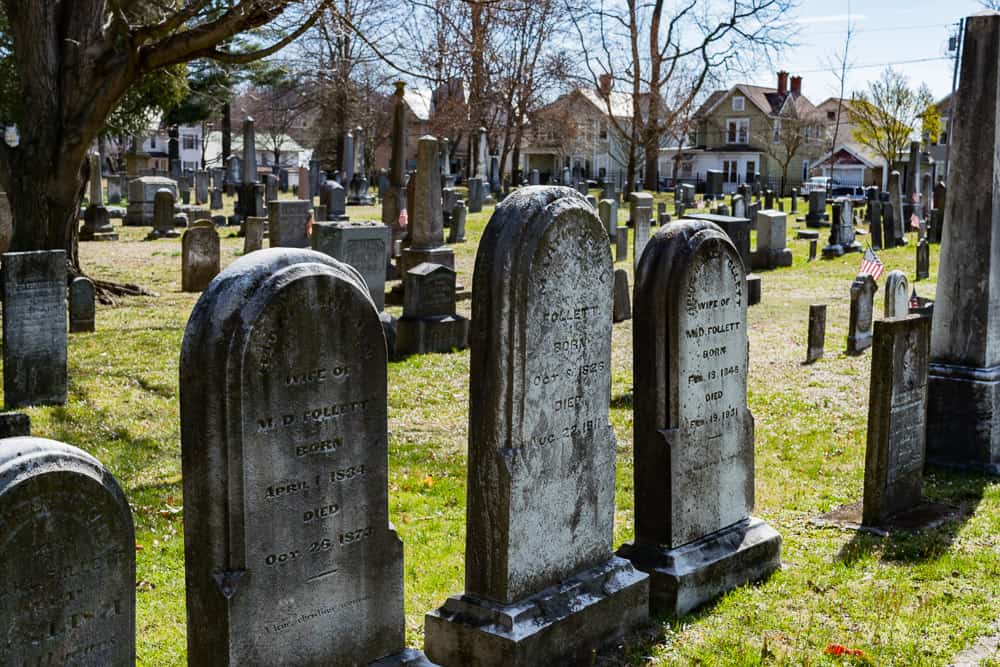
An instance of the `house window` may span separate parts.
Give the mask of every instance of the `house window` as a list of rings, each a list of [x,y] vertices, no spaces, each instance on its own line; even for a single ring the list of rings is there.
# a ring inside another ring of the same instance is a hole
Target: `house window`
[[[602,122],[599,127],[599,136],[600,140],[607,140],[608,136],[607,128],[606,124]]]
[[[727,144],[743,144],[748,143],[749,131],[749,119],[745,118],[739,119],[727,119]]]
[[[732,110],[735,111],[740,112],[744,111],[745,98],[737,95],[732,98]]]
[[[837,120],[836,119],[836,112],[834,111],[827,111],[827,119],[833,121]]]
[[[809,166],[809,161],[804,159],[802,170],[802,180],[804,181],[808,180]]]
[[[774,123],[773,134],[773,142],[778,144],[781,140],[781,119],[777,118]]]
[[[755,161],[749,160],[746,164],[746,172],[745,183],[753,183],[756,177],[755,168]]]
[[[194,135],[186,134],[181,137],[183,149],[188,150],[194,150],[196,147],[196,136]]]
[[[737,160],[723,160],[723,166],[724,182],[729,183],[733,183],[737,182]]]
[[[153,149],[157,148],[156,147],[156,137],[154,136],[150,138],[150,147]]]

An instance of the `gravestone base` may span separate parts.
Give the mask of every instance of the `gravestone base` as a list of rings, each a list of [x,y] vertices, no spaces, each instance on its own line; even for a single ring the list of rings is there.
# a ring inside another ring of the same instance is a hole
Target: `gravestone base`
[[[407,649],[397,654],[383,658],[371,663],[370,667],[437,667],[434,663],[430,662],[422,652],[415,649]]]
[[[453,596],[440,608],[427,614],[425,625],[425,649],[429,658],[445,665],[469,665],[505,667],[528,665],[576,665],[593,663],[593,651],[621,637],[647,621],[649,606],[649,578],[624,559],[613,557],[604,563],[575,575],[532,596],[508,605],[480,599],[470,595]]]
[[[751,264],[750,268],[753,270],[767,270],[784,267],[790,267],[793,262],[793,258],[791,250],[787,248],[751,252]]]
[[[852,252],[862,252],[863,250],[861,244],[855,241],[855,242],[848,244],[832,244],[827,246],[822,249],[822,257],[826,259],[834,258],[842,256],[847,253]]]
[[[749,306],[760,304],[762,293],[762,285],[760,276],[753,274],[747,274],[747,302]]]
[[[801,230],[801,229],[797,231],[796,238],[800,240],[819,240],[819,232],[814,230]]]
[[[469,320],[459,315],[450,315],[446,316],[414,318],[401,317],[396,323],[395,357],[400,358],[415,354],[440,353],[448,353],[454,350],[461,350],[468,347]]]
[[[404,249],[398,263],[398,269],[399,275],[404,276],[406,272],[422,263],[426,262],[443,265],[454,270],[454,250],[446,246],[441,246],[436,248],[416,248],[412,247]]]
[[[674,550],[652,545],[623,544],[617,552],[619,556],[629,559],[636,568],[650,575],[650,600],[652,613],[680,617],[732,589],[764,579],[780,567],[781,536],[760,519],[752,517]]]
[[[997,418],[1000,414],[1000,365],[989,368],[975,368],[936,363],[929,366],[928,381],[927,462],[939,466],[963,470],[970,470],[1000,476],[1000,423]]]
[[[108,209],[102,206],[95,206],[86,208],[85,217],[85,224],[79,231],[79,241],[117,241],[119,236],[110,222],[110,215]]]
[[[155,240],[163,238],[179,238],[182,234],[174,228],[165,228],[159,229],[155,228],[150,231],[145,240]]]
[[[797,220],[799,221],[804,221],[807,227],[815,229],[822,228],[827,228],[831,226],[828,215],[824,215],[820,217],[807,216],[802,219]]]

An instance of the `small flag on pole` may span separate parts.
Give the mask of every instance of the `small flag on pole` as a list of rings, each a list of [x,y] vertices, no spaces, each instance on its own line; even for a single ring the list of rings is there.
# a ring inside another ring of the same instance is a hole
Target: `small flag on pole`
[[[915,213],[911,214],[910,223],[912,229],[919,230],[920,228],[920,219]]]
[[[919,203],[920,199],[920,194],[915,192],[913,193],[912,194],[912,202],[915,203]]]
[[[920,300],[915,289],[913,289],[912,295],[909,302],[909,307],[912,309],[921,307]]]
[[[406,228],[408,225],[408,214],[406,209],[402,209],[399,214],[398,220],[398,224],[399,228]]]
[[[877,282],[884,271],[884,265],[880,260],[871,247],[867,247],[864,253],[860,268],[858,273],[868,273]]]

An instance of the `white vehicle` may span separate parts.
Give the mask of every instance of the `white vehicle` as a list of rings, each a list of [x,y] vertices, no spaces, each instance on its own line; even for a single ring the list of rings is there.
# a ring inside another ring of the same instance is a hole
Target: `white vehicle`
[[[802,188],[802,195],[808,195],[811,191],[818,190],[827,191],[831,185],[831,179],[828,177],[812,177],[803,183]]]

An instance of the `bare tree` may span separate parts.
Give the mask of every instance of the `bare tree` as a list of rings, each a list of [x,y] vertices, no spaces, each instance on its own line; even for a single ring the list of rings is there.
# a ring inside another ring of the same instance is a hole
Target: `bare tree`
[[[788,171],[793,160],[806,158],[813,159],[817,158],[824,147],[824,123],[822,118],[811,104],[804,103],[801,98],[789,96],[781,112],[768,118],[770,122],[759,131],[754,132],[755,143],[763,147],[765,154],[776,162],[781,168],[780,196],[784,196],[788,180]]]
[[[281,154],[300,118],[312,105],[311,89],[294,73],[279,69],[270,71],[258,80],[257,84],[248,90],[241,99],[244,112],[255,119],[255,126],[267,151],[273,155],[272,169],[276,174],[281,166]]]
[[[911,88],[905,75],[887,67],[877,80],[870,81],[866,89],[853,94],[849,114],[851,123],[855,126],[854,139],[883,158],[890,168],[909,143],[921,117],[934,100],[929,90],[924,84],[915,90]]]
[[[830,61],[830,67],[838,81],[838,87],[837,106],[834,125],[829,135],[830,175],[833,176],[837,159],[836,155],[837,145],[839,141],[844,109],[844,99],[848,74],[851,67],[850,62],[850,47],[855,30],[855,25],[851,17],[851,1],[849,0],[847,14],[848,19],[842,52],[834,54]]]

